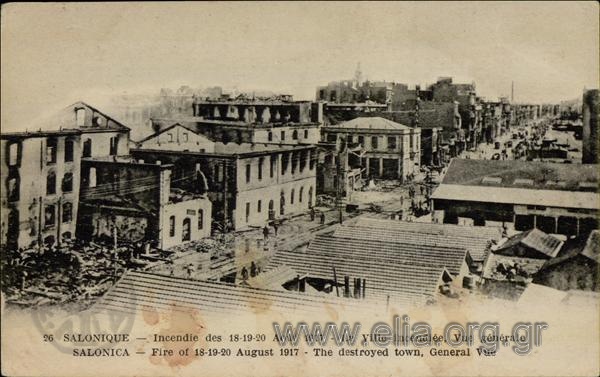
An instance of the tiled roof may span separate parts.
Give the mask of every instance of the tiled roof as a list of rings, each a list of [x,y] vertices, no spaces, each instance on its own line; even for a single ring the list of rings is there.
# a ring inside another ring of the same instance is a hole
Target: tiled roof
[[[339,228],[334,232],[334,236],[342,238],[390,242],[407,245],[424,246],[431,248],[463,250],[467,250],[472,259],[479,261],[484,259],[489,247],[489,240],[482,238],[459,237],[433,234],[424,234],[408,231],[398,231],[382,228],[383,229],[366,228],[351,226],[344,226]]]
[[[202,312],[215,313],[238,313],[267,311],[290,312],[309,312],[322,310],[325,305],[342,305],[346,307],[368,305],[369,301],[346,299],[295,292],[269,290],[215,282],[199,281],[141,272],[129,271],[94,305],[93,310],[99,311],[103,310],[133,313],[142,310],[155,310],[161,312],[169,311],[177,308],[186,309],[197,309]]]
[[[347,239],[324,236],[317,236],[310,244],[305,253],[279,251],[271,259],[266,269],[273,268],[284,265],[292,268],[300,274],[306,274],[310,277],[333,280],[333,268],[336,269],[338,284],[343,283],[344,276],[366,279],[366,298],[384,299],[388,296],[393,297],[395,301],[421,303],[434,296],[442,278],[447,271],[439,262],[425,261],[421,263],[413,263],[417,257],[414,250],[410,256],[400,252],[399,245],[390,243],[356,242]]]
[[[449,272],[455,275],[459,273],[467,254],[466,249],[453,247],[400,243],[387,239],[364,239],[360,233],[355,231],[355,235],[349,236],[346,231],[335,232],[334,237],[325,235],[317,236],[310,244],[307,253],[312,253],[323,255],[330,253],[333,257],[345,255],[354,259],[380,260],[385,261],[404,264],[445,267]]]
[[[497,240],[501,238],[502,229],[498,227],[479,227],[465,226],[453,224],[426,223],[418,222],[412,222],[389,220],[360,217],[356,223],[357,226],[374,228],[385,227],[389,229],[407,231],[428,234],[477,237],[482,237]]]
[[[338,128],[359,129],[368,129],[391,130],[410,130],[413,128],[381,117],[360,117],[339,124],[334,127]]]

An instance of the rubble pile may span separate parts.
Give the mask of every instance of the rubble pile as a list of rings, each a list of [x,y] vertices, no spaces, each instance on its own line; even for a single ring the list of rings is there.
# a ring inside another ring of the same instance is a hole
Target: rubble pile
[[[3,253],[2,264],[2,285],[6,298],[7,303],[25,307],[42,305],[63,304],[70,302],[78,302],[81,310],[92,304],[94,300],[108,290],[127,268],[136,268],[133,256],[136,250],[131,246],[121,246],[114,248],[92,243],[85,245],[70,241],[66,241],[61,246],[39,247],[16,251],[7,251]]]
[[[326,207],[331,208],[335,207],[336,201],[335,197],[328,195],[322,194],[324,195],[317,195],[316,202],[316,206],[319,207]]]

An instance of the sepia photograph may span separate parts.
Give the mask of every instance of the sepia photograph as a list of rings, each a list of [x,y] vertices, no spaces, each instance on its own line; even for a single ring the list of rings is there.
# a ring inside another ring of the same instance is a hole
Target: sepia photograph
[[[600,209],[598,152],[600,56],[600,3],[592,1],[320,2],[160,2],[6,3],[1,6],[0,256],[2,376],[596,376],[600,375]]]

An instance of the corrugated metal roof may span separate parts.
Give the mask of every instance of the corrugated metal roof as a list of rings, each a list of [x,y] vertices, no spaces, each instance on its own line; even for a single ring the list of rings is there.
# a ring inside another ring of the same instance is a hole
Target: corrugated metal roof
[[[350,307],[363,307],[367,305],[373,305],[373,301],[362,300],[344,299],[333,296],[317,295],[296,292],[269,290],[215,282],[199,281],[135,271],[129,271],[107,292],[103,298],[94,305],[93,310],[103,310],[134,313],[141,310],[154,310],[162,312],[179,309],[195,309],[208,313],[223,313],[272,311],[285,312],[309,312],[320,311],[327,305]]]
[[[598,194],[593,192],[564,191],[554,190],[497,187],[475,186],[448,184],[441,184],[434,192],[431,198],[436,199],[490,203],[530,205],[535,205],[564,208],[576,208],[598,210],[600,203]]]

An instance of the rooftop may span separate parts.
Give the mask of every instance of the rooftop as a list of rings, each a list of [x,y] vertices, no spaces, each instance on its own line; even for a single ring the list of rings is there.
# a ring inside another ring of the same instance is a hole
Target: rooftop
[[[427,252],[427,248],[417,248],[411,245],[402,245],[390,242],[354,241],[349,239],[320,235],[313,240],[305,252],[278,251],[271,259],[266,269],[287,266],[302,274],[330,281],[334,280],[333,269],[335,269],[339,285],[345,277],[366,279],[366,297],[384,300],[388,297],[403,303],[424,303],[429,299],[433,299],[442,280],[447,281],[451,279],[448,270],[442,265],[450,265],[454,271],[466,256],[466,250],[447,249],[448,255],[444,256],[441,249],[435,250],[428,259],[422,255]]]
[[[580,255],[596,263],[600,263],[600,234],[597,230],[593,230],[587,238],[579,237],[571,240],[567,240],[562,248],[558,257],[548,260],[544,266],[544,269],[563,262]]]
[[[451,161],[442,183],[454,185],[481,186],[484,182],[486,186],[551,190],[562,190],[583,191],[582,188],[598,187],[598,165],[588,164],[567,164],[513,160],[491,160],[459,159],[455,158]],[[566,182],[561,185],[550,185],[547,183],[557,181]],[[498,182],[491,182],[491,178],[499,178]]]
[[[178,123],[188,128],[195,128],[206,125],[209,126],[226,126],[230,128],[237,128],[244,129],[260,127],[261,128],[267,128],[275,126],[304,126],[317,125],[320,123],[312,122],[303,122],[301,123],[283,120],[279,121],[265,123],[263,122],[249,122],[241,120],[229,119],[224,120],[222,119],[208,119],[198,116],[181,116],[183,117],[169,118],[151,118],[153,123],[163,126],[163,127]]]
[[[286,266],[280,266],[265,272],[259,273],[257,276],[249,278],[245,283],[246,285],[257,288],[280,290],[285,290],[282,285],[295,279],[298,275],[296,271]]]
[[[48,137],[66,136],[75,135],[80,135],[81,131],[77,129],[70,129],[48,130],[44,130],[40,129],[36,131],[14,132],[2,132],[0,135],[0,139],[12,139],[18,138],[20,139],[25,138]]]
[[[434,192],[431,198],[440,200],[465,201],[487,203],[532,205],[561,208],[573,208],[591,210],[597,210],[600,206],[600,201],[597,193],[593,192],[565,191],[560,191],[556,189],[542,189],[532,190],[531,187],[527,188],[516,188],[474,185],[470,186],[459,184],[446,184],[442,183]]]
[[[356,223],[358,226],[375,228],[384,227],[397,231],[412,232],[423,234],[427,234],[445,236],[457,236],[473,238],[484,238],[496,241],[502,239],[502,229],[499,227],[479,227],[465,226],[453,224],[424,223],[418,222],[412,222],[389,220],[360,217]]]
[[[354,238],[369,240],[382,240],[392,242],[432,247],[466,249],[474,261],[483,261],[488,253],[492,240],[497,241],[501,238],[501,228],[486,227],[481,229],[450,224],[419,223],[365,218],[360,218],[356,223],[340,227],[335,231],[334,235],[339,237]]]
[[[415,265],[444,267],[451,273],[457,276],[467,255],[466,249],[461,247],[436,245],[403,243],[391,236],[374,239],[366,235],[367,232],[375,233],[372,229],[365,229],[366,232],[361,232],[354,227],[341,227],[331,236],[317,236],[311,243],[307,253],[313,252],[322,255],[331,253],[332,257],[346,255],[354,259],[367,259],[371,260],[378,259],[384,261]]]
[[[412,130],[413,128],[390,120],[380,117],[360,117],[336,125],[331,127],[339,128],[352,129],[366,129],[389,130]]]
[[[520,233],[512,237],[499,247],[497,251],[505,250],[518,244],[522,244],[543,254],[551,258],[557,255],[563,243],[563,242],[553,236],[549,235],[538,229],[536,228]]]
[[[342,305],[346,307],[365,305],[365,301],[342,299],[334,296],[312,295],[305,293],[253,288],[244,286],[222,283],[186,279],[154,274],[146,272],[129,271],[94,305],[93,310],[106,310],[116,312],[136,313],[141,310],[148,309],[165,312],[179,308],[180,310],[195,309],[203,313],[222,314],[271,311],[292,313],[297,311],[304,312],[313,312],[323,310],[328,304],[335,307]]]

